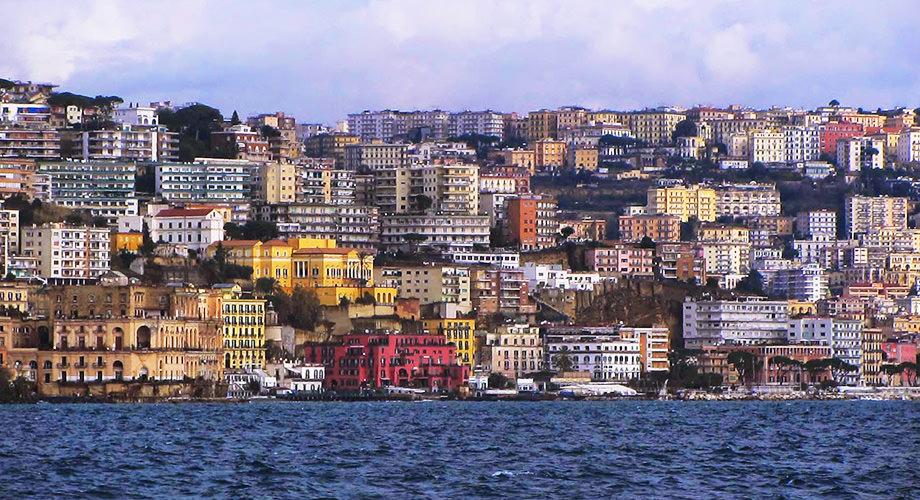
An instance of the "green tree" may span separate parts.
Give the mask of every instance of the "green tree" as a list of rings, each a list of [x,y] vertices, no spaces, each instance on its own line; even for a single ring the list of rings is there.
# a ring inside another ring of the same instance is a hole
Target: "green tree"
[[[489,375],[488,380],[488,384],[489,388],[499,388],[497,389],[508,388],[513,382],[509,378],[504,375],[500,373],[494,372]]]
[[[415,195],[415,201],[416,207],[419,212],[426,212],[431,208],[433,204],[433,200],[429,197],[425,195]]]
[[[254,284],[254,291],[261,296],[268,296],[276,293],[280,286],[276,279],[269,277],[259,277]]]
[[[752,269],[747,276],[743,278],[737,283],[736,288],[737,291],[746,292],[759,295],[764,295],[763,282],[762,275],[757,270]]]
[[[672,135],[672,139],[676,140],[677,138],[684,137],[693,137],[698,135],[697,128],[695,122],[689,119],[685,119],[679,122],[678,122]]]
[[[291,310],[288,319],[288,323],[295,328],[310,330],[314,330],[322,315],[322,308],[318,296],[313,290],[309,290],[301,287],[296,287],[291,296]]]
[[[828,105],[833,107],[837,107],[841,104],[840,103],[837,99],[832,99],[829,103]]]
[[[802,364],[800,361],[783,356],[775,356],[770,359],[770,364],[778,369],[778,378],[780,383],[784,384],[786,375],[793,369],[801,368]]]
[[[241,124],[241,121],[238,114],[236,110],[234,110],[232,114],[230,122],[231,126],[233,126]]]
[[[574,366],[574,364],[572,360],[567,351],[563,351],[554,355],[552,359],[553,363],[556,368],[557,372],[568,372],[572,370]]]
[[[648,249],[656,249],[656,243],[648,236],[643,236],[639,243],[639,248]]]
[[[739,378],[742,383],[748,383],[752,382],[753,376],[757,367],[757,358],[753,353],[746,351],[733,351],[727,356],[727,361],[735,370],[739,374]]]
[[[203,104],[197,104],[174,111],[166,108],[158,110],[159,123],[175,132],[179,132],[179,161],[192,161],[195,157],[208,156],[212,153],[211,133],[220,129],[223,123],[223,118],[219,110]]]
[[[561,228],[559,234],[559,239],[560,241],[564,241],[568,239],[575,231],[572,227],[568,226],[564,226],[566,227]]]

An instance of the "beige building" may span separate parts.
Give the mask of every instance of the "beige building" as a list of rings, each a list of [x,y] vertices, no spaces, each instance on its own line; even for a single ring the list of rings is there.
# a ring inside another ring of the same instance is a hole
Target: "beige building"
[[[111,240],[108,228],[94,228],[53,223],[40,226],[31,226],[22,230],[22,255],[34,262],[34,274],[53,283],[70,284],[78,284],[93,280],[109,270],[110,262],[110,248]]]
[[[577,147],[571,147],[567,149],[566,159],[566,166],[570,168],[593,171],[597,170],[599,159],[599,152],[597,148]]]
[[[779,216],[781,211],[781,202],[779,192],[773,184],[746,184],[724,185],[716,188],[716,216],[746,217],[753,216]]]
[[[472,309],[470,292],[471,288],[469,268],[443,265],[417,266],[390,266],[374,267],[374,283],[379,287],[397,288],[398,298],[418,298],[422,304],[444,302],[456,305],[458,312],[465,313]]]
[[[907,198],[900,197],[852,195],[846,198],[844,212],[846,233],[852,238],[859,234],[876,232],[881,229],[887,228],[903,230],[907,228],[907,217],[909,202]]]
[[[253,180],[253,185],[257,198],[267,203],[292,203],[296,201],[298,184],[297,168],[294,164],[284,163],[270,163],[256,168],[257,174]]]
[[[771,163],[782,163],[786,161],[786,138],[783,132],[776,130],[759,130],[748,132],[748,158],[750,162]]]
[[[667,145],[672,143],[672,138],[678,123],[685,119],[685,114],[668,111],[644,111],[626,114],[626,119],[624,124],[631,130],[636,138],[651,145]]]
[[[694,217],[700,221],[715,221],[717,216],[716,207],[717,198],[715,189],[698,185],[685,186],[685,185],[668,187],[650,187],[647,192],[647,214],[663,214],[674,215],[680,218],[681,222],[685,222]]]
[[[858,172],[863,169],[880,169],[884,167],[885,161],[885,141],[881,139],[876,139],[868,137],[855,137],[847,139],[842,139],[838,140],[836,149],[837,163],[837,167],[847,172]]]
[[[479,210],[479,166],[474,164],[452,163],[439,163],[428,165],[419,166],[411,168],[410,195],[414,208],[419,209],[419,197],[425,196],[432,202],[428,210],[443,213],[455,213],[469,215],[477,215]]]
[[[515,379],[544,369],[543,348],[539,327],[522,324],[498,326],[494,332],[487,332],[483,335],[484,339],[480,341],[481,349],[481,367],[489,369],[490,373],[496,373],[501,374],[511,379]]]
[[[623,215],[618,218],[620,240],[628,242],[638,242],[647,237],[656,242],[675,242],[680,240],[680,216],[663,214],[661,215]]]

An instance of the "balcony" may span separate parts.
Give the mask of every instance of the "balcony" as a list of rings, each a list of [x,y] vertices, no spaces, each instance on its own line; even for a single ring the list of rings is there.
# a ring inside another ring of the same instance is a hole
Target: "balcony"
[[[70,366],[70,363],[68,362],[64,362],[60,363],[57,363],[56,366],[58,368],[66,368]]]

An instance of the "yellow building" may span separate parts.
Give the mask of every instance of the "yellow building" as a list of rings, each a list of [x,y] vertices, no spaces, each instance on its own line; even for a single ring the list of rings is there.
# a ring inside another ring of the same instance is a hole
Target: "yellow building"
[[[263,243],[257,240],[230,240],[216,243],[209,246],[207,252],[210,258],[214,257],[218,247],[222,246],[226,252],[228,262],[238,265],[252,268],[252,282],[261,278],[273,278],[283,288],[289,291],[292,287],[291,257],[293,249],[286,241],[272,240]]]
[[[213,291],[220,300],[219,318],[222,324],[221,331],[223,343],[224,358],[223,369],[265,369],[265,300],[243,297],[241,289],[238,285],[215,285]]]
[[[475,319],[424,319],[422,322],[422,328],[430,333],[436,333],[444,336],[448,342],[453,343],[456,347],[457,362],[472,367],[475,363],[476,344],[475,333],[476,324]]]
[[[526,138],[529,142],[538,141],[544,139],[556,139],[558,131],[558,116],[556,111],[546,110],[529,112],[525,120],[524,128]]]
[[[667,214],[679,216],[682,222],[686,222],[693,216],[703,222],[711,222],[716,220],[716,202],[717,198],[716,191],[712,188],[695,185],[690,186],[678,185],[680,186],[649,188],[647,192],[647,213],[652,214]]]
[[[38,286],[15,281],[8,282],[0,282],[0,311],[14,311],[25,312],[31,310],[30,300],[33,294],[38,288]]]
[[[117,253],[123,250],[134,253],[138,252],[143,244],[143,234],[139,232],[111,232],[111,248],[113,253]]]
[[[747,227],[724,224],[710,223],[702,224],[697,237],[698,241],[736,243],[746,244],[750,242],[750,231]]]
[[[572,168],[583,169],[591,171],[597,170],[599,159],[599,151],[595,148],[570,148],[567,153],[567,167]]]
[[[295,165],[287,163],[270,163],[259,168],[259,178],[257,184],[259,198],[269,204],[282,203],[292,203],[296,201],[297,183],[297,174]]]
[[[373,286],[373,256],[348,248],[304,248],[294,251],[292,256],[293,270],[293,287],[301,286],[305,288],[358,286],[365,287]]]
[[[511,165],[527,169],[531,174],[535,173],[535,152],[532,150],[518,149],[505,149],[491,153],[492,157],[497,157],[500,161],[502,165]]]
[[[535,167],[537,170],[558,169],[564,166],[566,154],[566,143],[563,141],[544,139],[533,143],[532,147],[534,151],[535,161]]]

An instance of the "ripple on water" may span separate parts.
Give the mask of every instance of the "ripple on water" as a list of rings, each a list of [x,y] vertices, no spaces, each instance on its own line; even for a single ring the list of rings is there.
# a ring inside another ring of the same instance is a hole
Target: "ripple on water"
[[[3,433],[0,442],[0,498],[39,497],[269,497],[284,498],[325,497],[456,496],[468,498],[513,496],[517,498],[633,496],[682,497],[915,497],[917,463],[920,447],[891,445],[920,434],[916,403],[804,402],[689,403],[620,401],[616,402],[469,403],[439,402],[426,404],[320,403],[225,405],[0,405]]]

